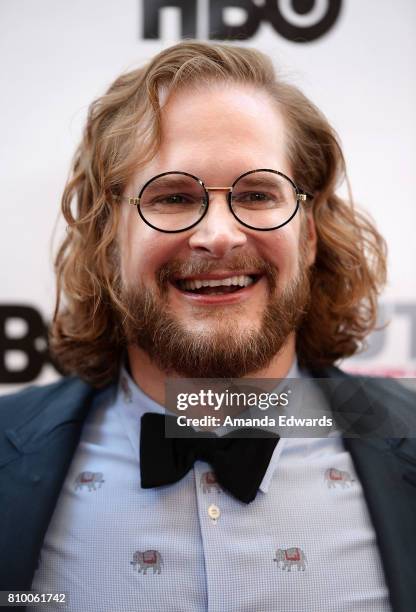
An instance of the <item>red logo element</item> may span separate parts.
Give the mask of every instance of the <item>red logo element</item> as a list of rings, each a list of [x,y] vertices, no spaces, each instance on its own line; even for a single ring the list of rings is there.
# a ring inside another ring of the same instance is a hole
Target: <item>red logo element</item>
[[[286,560],[291,561],[300,561],[300,552],[298,548],[294,548],[296,549],[288,549],[285,553]]]
[[[143,559],[144,563],[153,564],[155,564],[157,560],[157,556],[156,551],[152,550],[148,550],[143,553]]]

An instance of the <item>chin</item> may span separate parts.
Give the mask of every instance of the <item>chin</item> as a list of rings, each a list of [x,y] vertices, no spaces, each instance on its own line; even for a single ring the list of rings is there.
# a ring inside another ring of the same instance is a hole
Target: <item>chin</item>
[[[210,316],[205,312],[201,317],[196,318],[194,322],[190,323],[189,319],[186,321],[180,322],[189,334],[218,335],[222,336],[217,339],[219,341],[223,338],[240,334],[256,333],[260,327],[260,323],[255,325],[252,317],[248,317],[247,314],[239,316],[234,313],[225,314],[223,313],[215,313]]]

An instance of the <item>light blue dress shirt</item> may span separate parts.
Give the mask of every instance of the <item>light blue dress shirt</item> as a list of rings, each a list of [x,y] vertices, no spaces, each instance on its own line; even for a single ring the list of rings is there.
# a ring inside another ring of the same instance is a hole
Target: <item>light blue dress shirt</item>
[[[374,531],[357,474],[339,434],[324,438],[281,439],[277,445],[255,500],[248,505],[237,500],[219,487],[209,464],[198,460],[186,476],[177,483],[153,489],[142,489],[140,485],[139,446],[141,416],[146,412],[164,413],[164,409],[144,393],[122,369],[117,393],[92,410],[88,417],[45,538],[32,588],[42,592],[68,592],[70,611],[79,612],[314,612],[387,612],[391,609]],[[289,376],[297,377],[298,371],[294,367]],[[45,610],[63,609],[49,605]]]

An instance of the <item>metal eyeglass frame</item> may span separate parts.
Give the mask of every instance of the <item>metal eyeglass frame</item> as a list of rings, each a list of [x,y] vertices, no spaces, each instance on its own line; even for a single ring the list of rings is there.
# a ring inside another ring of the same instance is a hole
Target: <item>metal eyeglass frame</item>
[[[296,214],[299,208],[299,203],[308,199],[313,199],[313,196],[296,185],[293,180],[282,172],[270,169],[256,169],[241,174],[233,183],[230,187],[207,187],[201,179],[192,174],[182,171],[170,171],[159,174],[148,180],[142,187],[137,197],[128,197],[128,203],[137,207],[138,212],[142,220],[149,226],[158,231],[165,233],[177,233],[189,230],[198,224],[204,217],[207,213],[209,206],[209,191],[228,191],[227,198],[229,209],[236,220],[245,227],[259,231],[271,231],[282,227],[291,221]],[[258,172],[270,172],[278,175],[289,181],[296,193],[296,208],[290,217],[283,223],[277,226],[270,228],[258,228],[247,224],[240,220],[233,209],[232,204],[232,192],[234,187],[241,178]],[[143,192],[150,183],[159,178],[171,174],[179,174],[190,177],[197,181],[201,186],[205,193],[204,211],[198,220],[185,228],[176,230],[167,230],[158,228],[148,221],[143,215],[140,206],[140,202]]]

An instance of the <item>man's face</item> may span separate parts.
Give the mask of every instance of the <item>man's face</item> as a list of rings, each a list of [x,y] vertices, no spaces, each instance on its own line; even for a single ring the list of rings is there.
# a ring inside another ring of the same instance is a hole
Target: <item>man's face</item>
[[[143,349],[163,371],[191,377],[242,377],[264,368],[292,336],[309,298],[307,271],[315,257],[315,237],[311,220],[302,225],[299,213],[286,225],[276,230],[258,231],[244,227],[232,215],[227,204],[225,191],[211,191],[209,210],[199,224],[184,232],[172,234],[162,233],[144,224],[134,207],[124,203],[119,231],[119,254],[122,277],[122,298],[135,319],[124,323],[128,342]],[[146,181],[158,174],[170,171],[184,171],[201,178],[208,187],[231,186],[237,177],[247,171],[262,168],[276,169],[291,177],[293,173],[288,161],[286,128],[282,117],[265,93],[237,85],[218,85],[203,91],[183,91],[172,95],[162,112],[162,141],[157,156],[136,175],[124,195],[135,196]],[[193,290],[183,281],[208,280],[235,276],[249,277],[251,284],[243,289],[205,288]]]

